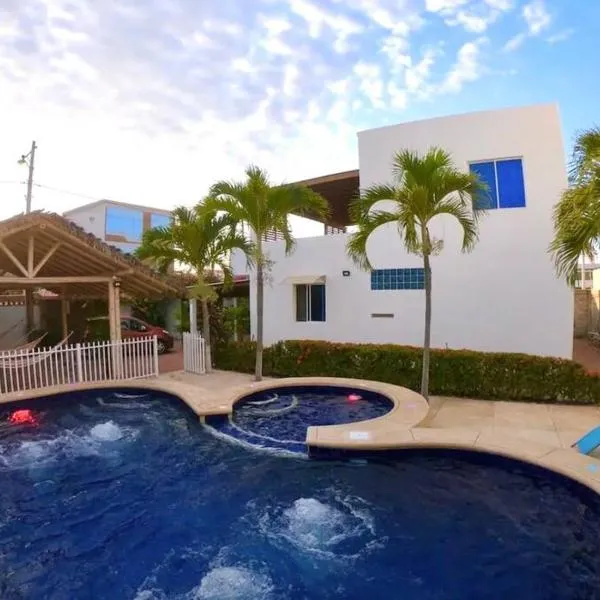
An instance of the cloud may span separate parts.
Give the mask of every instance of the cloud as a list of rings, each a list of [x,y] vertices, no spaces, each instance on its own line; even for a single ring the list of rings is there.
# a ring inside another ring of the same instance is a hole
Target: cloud
[[[391,119],[401,121],[405,110],[415,108],[419,102],[456,93],[486,73],[481,41],[477,38],[514,5],[510,0],[314,0],[255,0],[250,11],[246,0],[211,1],[177,0],[2,0],[0,9],[0,179],[20,180],[25,176],[13,162],[35,138],[40,146],[36,178],[40,183],[94,197],[105,197],[160,206],[195,202],[216,178],[240,176],[245,165],[255,161],[271,171],[274,179],[291,180],[354,167],[357,160],[355,132]],[[77,197],[53,195],[36,188],[35,205],[63,210],[78,203]],[[6,216],[14,204],[3,189],[0,216]],[[448,27],[460,28],[458,41],[446,35]],[[18,186],[12,193],[19,203],[23,192]]]
[[[467,42],[457,51],[456,61],[439,88],[444,92],[449,92],[456,93],[460,91],[465,83],[474,81],[480,77],[482,72],[482,68],[480,62],[480,53],[481,47],[487,40],[483,38],[474,42]]]
[[[556,44],[568,40],[575,32],[575,28],[568,28],[551,35],[547,38],[547,42],[551,44]]]
[[[520,32],[508,40],[501,49],[505,52],[511,52],[516,50],[521,47],[528,37],[534,37],[538,36],[549,27],[552,21],[552,17],[545,5],[543,0],[535,0],[523,6],[521,14],[527,28],[526,32]]]
[[[537,35],[547,28],[551,22],[551,16],[546,8],[543,0],[532,0],[534,1],[524,6],[522,13],[529,30],[529,34],[533,36]]]

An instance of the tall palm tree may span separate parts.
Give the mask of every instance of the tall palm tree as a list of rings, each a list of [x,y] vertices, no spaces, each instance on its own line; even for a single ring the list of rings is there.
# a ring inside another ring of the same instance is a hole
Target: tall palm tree
[[[253,234],[255,244],[250,258],[256,265],[256,313],[257,321],[255,377],[257,381],[262,380],[264,300],[264,284],[265,272],[268,268],[268,258],[264,252],[264,242],[266,234],[273,233],[280,235],[284,239],[286,253],[290,253],[295,245],[288,218],[291,213],[308,215],[325,218],[329,212],[327,200],[307,187],[290,184],[273,185],[270,181],[267,173],[256,166],[249,166],[245,171],[246,179],[242,182],[219,181],[212,186],[205,204],[210,209],[222,211],[239,224],[249,227]]]
[[[433,218],[439,215],[449,215],[455,218],[462,228],[462,252],[468,252],[473,248],[478,238],[477,222],[481,211],[473,211],[472,198],[476,195],[486,192],[486,186],[473,174],[464,173],[456,169],[449,154],[441,148],[432,148],[423,156],[407,150],[399,151],[394,157],[392,166],[393,182],[389,184],[375,185],[361,192],[360,196],[352,203],[350,213],[353,221],[358,227],[358,231],[351,236],[347,245],[347,252],[357,265],[364,269],[372,269],[366,251],[368,237],[378,228],[388,223],[394,223],[407,251],[423,257],[425,293],[425,316],[421,394],[428,399],[432,301],[432,278],[430,257],[442,250],[442,240],[435,240],[428,229]],[[377,209],[376,204],[383,200],[395,202],[393,208],[386,210]]]
[[[577,278],[579,257],[585,256],[593,260],[595,253],[600,249],[600,126],[578,134],[574,147],[570,171],[570,186],[563,194],[554,211],[555,236],[550,248],[554,258],[558,274],[567,278],[570,283],[574,283]]]
[[[226,283],[233,279],[228,259],[231,251],[237,248],[250,254],[251,245],[241,234],[237,234],[231,218],[226,214],[221,214],[208,210],[201,204],[194,208],[178,207],[173,211],[171,223],[167,226],[150,229],[144,233],[141,246],[135,251],[139,259],[151,261],[158,270],[166,272],[176,263],[193,270],[199,280],[192,293],[201,300],[202,314],[202,330],[205,343],[206,367],[209,372],[212,366],[209,304],[217,298],[207,279],[214,280],[216,271],[221,270]]]

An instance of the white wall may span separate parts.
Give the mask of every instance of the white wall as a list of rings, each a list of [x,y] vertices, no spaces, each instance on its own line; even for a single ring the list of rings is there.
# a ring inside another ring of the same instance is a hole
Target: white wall
[[[458,226],[452,221],[439,218],[432,228],[433,235],[444,240],[443,252],[432,259],[433,281],[432,345],[437,347],[466,348],[487,351],[507,351],[566,357],[572,356],[573,293],[564,282],[557,279],[547,249],[552,237],[552,208],[567,184],[563,146],[557,107],[552,105],[484,112],[410,123],[359,133],[359,156],[361,187],[391,181],[391,158],[401,147],[423,152],[434,144],[450,151],[457,167],[468,170],[468,162],[522,156],[525,181],[526,207],[490,210],[480,224],[480,241],[472,254],[461,254]],[[341,341],[388,342],[421,345],[423,333],[424,292],[420,290],[370,291],[370,274],[361,272],[345,257],[345,234],[298,240],[295,253],[285,259],[281,242],[268,243],[270,256],[275,262],[265,294],[265,342],[269,344],[282,339],[324,339]],[[293,287],[285,278],[299,275],[327,275],[327,322],[295,323]],[[375,233],[368,247],[370,258],[375,268],[396,268],[421,266],[421,258],[406,254],[393,227]],[[371,313],[394,313],[394,319],[373,319]],[[344,269],[351,270],[351,277],[341,277]],[[251,312],[255,314],[252,281]]]
[[[106,204],[102,203],[100,204],[94,204],[69,211],[67,218],[81,227],[88,232],[103,240],[105,239]]]

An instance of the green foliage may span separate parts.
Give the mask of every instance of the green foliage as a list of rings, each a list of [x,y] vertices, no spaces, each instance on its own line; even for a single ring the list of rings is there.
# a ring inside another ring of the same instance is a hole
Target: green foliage
[[[464,350],[435,350],[431,351],[431,393],[436,395],[531,402],[553,402],[580,404],[600,403],[600,377],[586,374],[582,366],[572,361],[512,353],[488,353]],[[343,344],[315,341],[285,341],[264,349],[264,375],[279,377],[312,376],[346,377],[380,381],[406,387],[418,391],[422,361],[422,349],[397,345]],[[215,359],[218,369],[253,372],[255,344],[251,342],[238,342],[217,347]]]
[[[554,222],[555,236],[550,248],[554,258],[558,275],[565,277],[569,283],[573,284],[577,278],[578,264],[582,255],[593,259],[600,246],[600,127],[579,134],[575,144],[571,163],[570,178],[570,186],[563,194],[554,211]]]
[[[151,300],[136,300],[132,305],[132,315],[150,324],[162,327],[166,327],[166,316],[170,300],[169,299],[155,301]]]
[[[250,315],[249,300],[246,298],[237,298],[237,306],[223,307],[223,313],[224,327],[227,334],[227,339],[229,340],[233,339],[237,328],[237,335],[242,338],[250,335]]]
[[[109,320],[104,318],[100,319],[91,319],[87,324],[87,328],[88,334],[85,341],[89,342],[98,341],[105,341],[110,340],[110,329]]]

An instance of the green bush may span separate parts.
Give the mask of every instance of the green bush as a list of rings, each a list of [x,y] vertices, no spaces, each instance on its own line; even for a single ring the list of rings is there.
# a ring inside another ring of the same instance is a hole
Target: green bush
[[[541,402],[554,402],[580,404],[600,403],[600,377],[587,374],[580,364],[567,360],[512,353],[488,353],[465,350],[431,350],[430,394],[434,395]],[[263,375],[279,377],[312,376],[346,377],[382,381],[419,391],[422,354],[421,348],[394,345],[346,344],[317,341],[285,341],[264,349]],[[250,373],[254,371],[255,344],[251,342],[239,342],[217,346],[215,354],[216,368]]]

